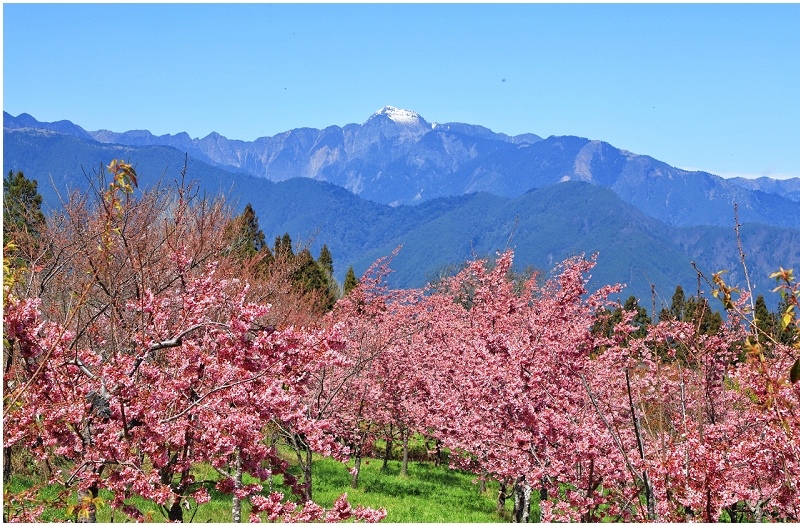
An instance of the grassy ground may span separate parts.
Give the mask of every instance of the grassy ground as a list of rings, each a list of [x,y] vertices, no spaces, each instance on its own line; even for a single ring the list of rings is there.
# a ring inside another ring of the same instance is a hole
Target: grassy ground
[[[429,463],[409,463],[408,476],[400,476],[400,462],[390,461],[385,472],[381,472],[382,460],[363,461],[357,490],[350,488],[350,474],[340,463],[327,459],[320,459],[314,466],[314,500],[327,508],[345,490],[348,494],[348,500],[354,505],[362,505],[375,508],[382,507],[387,510],[386,522],[494,522],[505,521],[495,512],[497,485],[490,483],[485,494],[479,494],[479,485],[472,482],[476,477],[472,474],[452,471],[444,467],[436,467]]]
[[[408,476],[400,476],[400,461],[389,461],[386,471],[381,471],[383,461],[365,459],[362,463],[358,489],[350,488],[349,468],[354,464],[345,465],[328,458],[316,458],[313,467],[313,496],[315,501],[328,509],[342,493],[347,492],[349,501],[354,507],[360,505],[387,510],[386,522],[507,522],[510,515],[510,502],[506,502],[509,513],[505,518],[496,513],[497,483],[489,482],[487,492],[481,495],[473,474],[449,470],[446,466],[437,467],[430,463],[409,462]],[[212,500],[199,508],[188,510],[183,520],[197,522],[231,522],[231,496],[211,491]],[[149,516],[152,521],[162,523],[165,519],[156,505],[136,499],[133,504]],[[98,510],[98,522],[123,522],[127,518],[122,514],[107,507]],[[35,483],[31,478],[15,477],[7,489],[14,493]],[[56,522],[70,519],[60,510],[52,510],[44,518],[49,521]],[[54,498],[61,488],[49,487],[42,491],[42,497]],[[198,479],[213,476],[210,469],[195,473]],[[274,490],[282,492],[281,477],[276,477]],[[243,507],[243,518],[246,522],[249,508],[245,503]],[[100,497],[107,499],[112,495],[102,491]]]

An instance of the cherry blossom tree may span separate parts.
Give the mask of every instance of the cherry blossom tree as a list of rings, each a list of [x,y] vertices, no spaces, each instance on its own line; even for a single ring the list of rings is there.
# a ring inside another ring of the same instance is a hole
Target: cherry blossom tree
[[[271,306],[248,301],[249,284],[221,273],[212,256],[223,253],[218,244],[226,217],[222,203],[194,202],[181,185],[176,193],[146,193],[140,200],[133,196],[137,176],[129,164],[114,162],[108,167],[113,179],[106,190],[99,190],[97,207],[91,212],[84,201],[73,202],[51,230],[52,268],[43,269],[25,288],[8,292],[4,322],[6,339],[22,358],[6,372],[9,387],[4,408],[4,444],[24,446],[40,460],[60,459],[47,482],[79,490],[76,518],[93,520],[100,488],[112,491],[111,505],[137,520],[147,519],[129,500],[135,495],[159,504],[169,520],[183,520],[185,511],[208,501],[211,488],[234,495],[233,520],[240,520],[238,502],[248,498],[252,505],[251,519],[275,515],[287,520],[381,519],[386,512],[351,508],[342,498],[328,511],[305,499],[298,505],[284,502],[283,494],[264,495],[261,483],[242,485],[243,472],[263,481],[279,473],[298,495],[304,493],[263,433],[271,421],[293,427],[315,451],[330,452],[333,443],[319,422],[307,418],[308,379],[336,352],[319,330],[269,325]],[[9,502],[21,504],[6,514],[9,520],[34,520],[45,506],[31,505],[36,487]],[[220,476],[198,481],[194,469],[199,463],[212,466]]]
[[[769,356],[748,340],[743,320],[733,314],[719,331],[710,334],[698,323],[664,321],[642,332],[629,311],[608,335],[591,331],[597,313],[603,311],[609,287],[589,296],[585,287],[592,260],[569,259],[552,279],[539,288],[532,278],[517,293],[508,278],[512,255],[507,252],[492,267],[478,260],[422,300],[418,308],[424,330],[413,337],[413,360],[420,365],[415,370],[427,388],[417,390],[417,403],[427,405],[427,413],[416,426],[429,429],[449,447],[462,453],[460,466],[497,477],[502,482],[500,499],[509,495],[507,486],[515,486],[515,520],[526,521],[527,499],[534,485],[538,486],[544,520],[719,520],[724,514],[734,519],[797,518],[797,387],[788,376],[795,358],[792,348],[775,344]],[[751,359],[738,360],[743,347]]]
[[[447,446],[464,452],[469,465],[478,471],[492,474],[505,483],[518,485],[522,494],[530,495],[530,485],[539,485],[542,491],[558,496],[560,483],[576,481],[573,471],[591,471],[579,465],[592,462],[573,455],[582,439],[596,436],[597,424],[591,421],[580,379],[594,344],[591,328],[594,313],[610,290],[606,288],[584,300],[586,278],[582,276],[591,268],[593,262],[576,259],[567,261],[558,275],[541,287],[533,275],[520,286],[509,278],[513,254],[508,252],[499,257],[491,269],[485,261],[475,261],[428,298],[423,311],[427,312],[428,328],[417,344],[427,349],[417,353],[430,359],[420,368],[428,372],[429,412],[425,422]],[[521,520],[528,505],[521,501],[518,512]],[[595,484],[590,475],[582,484],[590,487]]]
[[[397,374],[390,374],[394,348],[408,341],[409,335],[414,333],[417,327],[411,314],[419,302],[419,290],[390,290],[385,281],[391,257],[379,259],[371,266],[354,289],[345,297],[341,299],[326,319],[328,339],[338,341],[339,361],[331,360],[328,365],[317,370],[313,380],[314,386],[310,403],[310,418],[326,422],[331,432],[345,446],[347,454],[354,459],[351,486],[357,487],[361,461],[368,447],[387,423],[398,423],[388,412],[387,398],[402,388]],[[407,371],[405,376],[412,377],[411,373]]]

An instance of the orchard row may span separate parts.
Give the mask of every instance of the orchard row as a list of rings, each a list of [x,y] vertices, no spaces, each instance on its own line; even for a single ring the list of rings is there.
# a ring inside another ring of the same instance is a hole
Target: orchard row
[[[209,501],[211,489],[233,494],[232,521],[242,520],[242,502],[249,501],[250,519],[294,521],[381,520],[385,511],[351,507],[344,496],[328,511],[313,503],[312,452],[356,460],[351,483],[357,486],[360,461],[379,439],[405,442],[416,433],[449,450],[452,465],[500,482],[499,506],[514,495],[516,521],[528,522],[531,493],[538,492],[543,521],[635,521],[800,520],[800,393],[796,342],[761,329],[751,299],[714,275],[713,290],[729,313],[711,328],[699,317],[669,317],[642,325],[640,310],[617,308],[607,298],[620,290],[612,285],[590,294],[586,285],[595,260],[575,257],[560,264],[548,279],[536,274],[521,278],[512,273],[513,252],[467,263],[459,273],[421,290],[393,290],[385,284],[391,258],[378,261],[344,296],[330,285],[330,254],[321,259],[322,274],[289,250],[266,251],[254,218],[233,218],[224,200],[203,198],[187,183],[137,193],[135,171],[115,161],[99,179],[93,195],[73,195],[62,212],[46,218],[18,210],[6,227],[4,270],[4,449],[7,474],[21,450],[41,464],[47,483],[66,488],[56,500],[43,501],[35,488],[6,498],[6,519],[33,521],[77,494],[76,519],[93,519],[101,488],[114,495],[107,503],[134,519],[144,519],[132,496],[156,502],[170,520],[184,520],[186,511]],[[780,271],[787,307],[782,326],[792,328],[798,290],[790,271]],[[291,447],[302,475],[295,478],[275,447],[280,443]],[[269,492],[269,480],[281,474],[297,497]],[[217,475],[207,480],[194,478],[197,465],[211,465]],[[261,482],[245,484],[245,473]]]

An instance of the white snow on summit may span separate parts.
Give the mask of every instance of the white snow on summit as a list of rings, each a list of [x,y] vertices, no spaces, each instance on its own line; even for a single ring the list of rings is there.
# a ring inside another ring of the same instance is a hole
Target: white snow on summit
[[[420,122],[421,118],[419,114],[413,111],[401,109],[391,106],[386,106],[379,110],[372,116],[385,115],[398,124],[415,124]]]

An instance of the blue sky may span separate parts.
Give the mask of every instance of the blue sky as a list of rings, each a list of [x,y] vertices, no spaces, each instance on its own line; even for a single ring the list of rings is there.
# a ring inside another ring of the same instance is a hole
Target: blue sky
[[[506,134],[573,135],[603,140],[632,152],[650,155],[675,166],[726,174],[800,176],[800,5],[630,4],[436,4],[3,4],[3,108],[13,115],[25,112],[42,121],[70,120],[89,130],[148,129],[156,134],[187,132],[194,138],[216,131],[232,139],[252,140],[294,128],[360,123],[386,104],[417,111],[429,121],[477,123]]]

